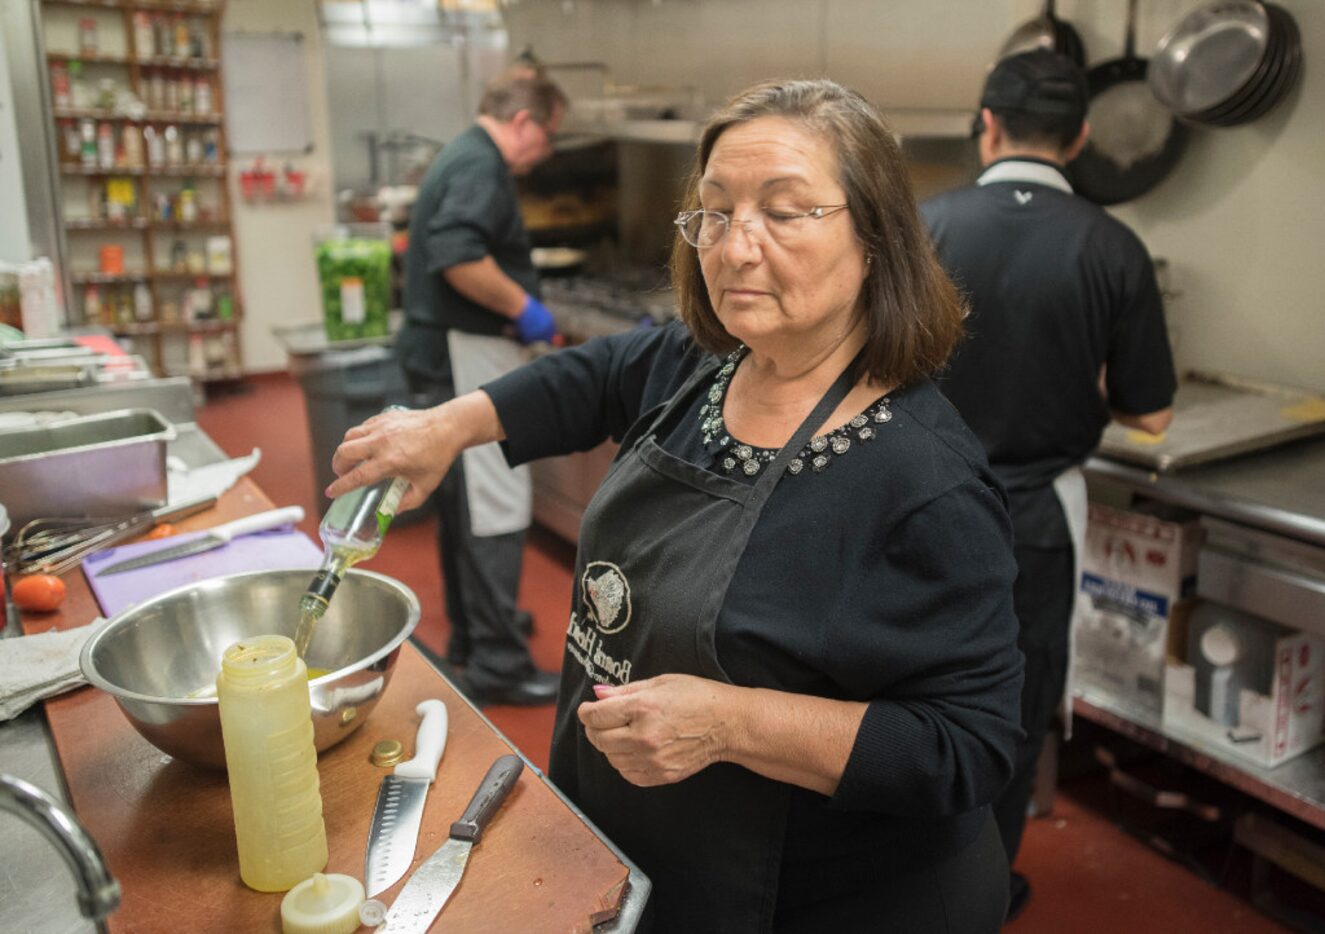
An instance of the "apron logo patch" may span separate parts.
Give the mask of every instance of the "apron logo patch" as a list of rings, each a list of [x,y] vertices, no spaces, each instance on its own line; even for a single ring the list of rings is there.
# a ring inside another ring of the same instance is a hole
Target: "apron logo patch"
[[[581,582],[581,594],[587,609],[587,616],[601,633],[608,634],[619,632],[629,624],[632,610],[629,584],[619,567],[609,562],[595,561],[587,564]]]

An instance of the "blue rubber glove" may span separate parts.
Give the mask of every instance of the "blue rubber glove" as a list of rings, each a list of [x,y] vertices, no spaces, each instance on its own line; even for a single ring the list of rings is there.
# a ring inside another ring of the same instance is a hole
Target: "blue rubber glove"
[[[514,319],[518,340],[525,345],[540,342],[550,342],[556,334],[556,324],[551,314],[543,304],[531,295],[527,295],[522,312]]]

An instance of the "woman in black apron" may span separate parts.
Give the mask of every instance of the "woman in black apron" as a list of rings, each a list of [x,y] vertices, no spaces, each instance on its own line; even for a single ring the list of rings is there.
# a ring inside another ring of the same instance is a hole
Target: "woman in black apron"
[[[590,448],[609,436],[621,439],[620,452],[583,518],[549,777],[651,878],[650,917],[655,931],[995,931],[1004,919],[1007,867],[988,807],[1011,773],[1021,672],[1010,593],[1015,574],[1005,505],[975,440],[927,379],[960,335],[961,303],[935,262],[919,222],[896,143],[867,102],[829,81],[761,85],[735,98],[704,133],[672,262],[683,323],[599,340],[548,357],[437,410],[382,415],[350,433],[336,457],[338,492],[385,475],[407,476],[420,498],[464,446],[502,439],[511,462]]]

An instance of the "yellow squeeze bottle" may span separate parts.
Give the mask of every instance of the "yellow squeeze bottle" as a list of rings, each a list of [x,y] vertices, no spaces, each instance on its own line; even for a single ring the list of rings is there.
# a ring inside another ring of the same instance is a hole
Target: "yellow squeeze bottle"
[[[272,635],[241,641],[225,650],[216,685],[242,881],[251,888],[263,892],[283,892],[324,869],[328,860],[306,668],[288,637]]]

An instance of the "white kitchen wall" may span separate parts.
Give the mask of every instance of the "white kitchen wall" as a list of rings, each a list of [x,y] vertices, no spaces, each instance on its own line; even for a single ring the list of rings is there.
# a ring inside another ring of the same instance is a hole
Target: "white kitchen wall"
[[[1175,172],[1149,195],[1116,209],[1157,255],[1168,258],[1172,272],[1169,318],[1179,364],[1325,391],[1325,305],[1315,282],[1325,229],[1325,68],[1325,4],[1318,0],[1277,0],[1296,18],[1303,36],[1305,66],[1297,88],[1272,113],[1256,123],[1232,129],[1198,129]],[[885,109],[917,107],[973,109],[989,61],[1017,25],[1039,13],[1038,0],[534,0],[510,0],[504,10],[512,50],[530,43],[545,62],[603,61],[617,84],[691,86],[708,108],[761,77],[826,75],[860,90]],[[1125,0],[1059,0],[1058,15],[1075,24],[1094,63],[1122,54]],[[1167,29],[1204,0],[1146,0],[1139,5],[1137,50],[1147,55]]]
[[[251,160],[251,155],[231,156],[230,184],[241,292],[244,303],[242,338],[245,368],[249,373],[285,369],[287,354],[272,335],[272,326],[320,319],[322,312],[312,248],[315,229],[333,220],[328,109],[323,68],[323,51],[314,0],[227,0],[223,22],[223,31],[300,33],[304,38],[306,78],[310,103],[313,150],[307,155],[280,154],[276,169],[287,160],[309,173],[315,192],[304,200],[271,204],[246,204],[239,195],[238,171]],[[245,107],[243,100],[226,100],[226,106],[233,114]]]
[[[26,219],[26,204],[14,111],[13,91],[4,41],[0,41],[0,261],[16,263],[32,259]]]

